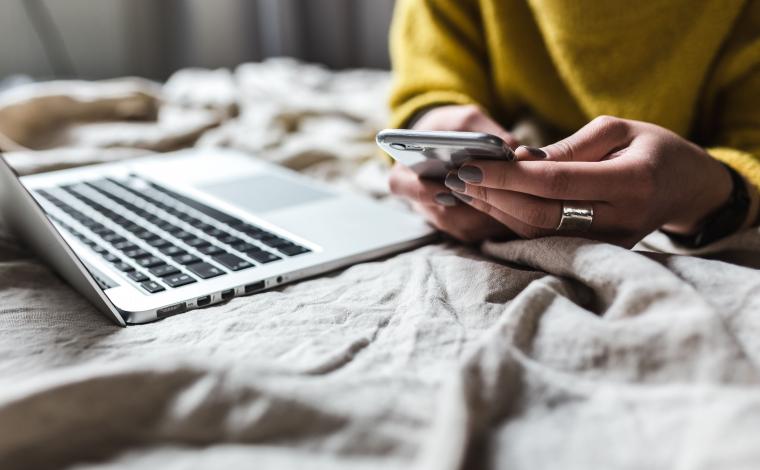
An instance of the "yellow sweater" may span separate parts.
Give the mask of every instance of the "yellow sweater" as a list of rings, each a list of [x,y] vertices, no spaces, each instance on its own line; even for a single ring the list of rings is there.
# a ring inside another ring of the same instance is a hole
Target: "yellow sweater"
[[[707,148],[712,155],[735,168],[760,190],[760,0],[655,0],[640,2],[613,2],[587,0],[398,0],[391,33],[391,50],[395,73],[391,103],[394,127],[402,127],[418,110],[438,104],[478,104],[506,126],[527,109],[569,135],[597,115],[605,114],[659,124]]]

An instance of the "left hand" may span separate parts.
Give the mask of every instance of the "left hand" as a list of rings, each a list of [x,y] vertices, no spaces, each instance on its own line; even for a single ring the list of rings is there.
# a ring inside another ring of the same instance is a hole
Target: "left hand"
[[[517,162],[471,161],[447,177],[446,186],[465,197],[469,205],[495,218],[525,239],[559,234],[556,229],[560,221],[563,201],[581,201],[592,204],[594,212],[593,224],[588,232],[573,234],[631,247],[652,231],[662,227],[673,232],[687,234],[697,230],[704,218],[727,201],[732,189],[732,180],[727,170],[701,148],[666,129],[649,123],[603,116],[593,120],[572,136],[542,149],[517,148]]]

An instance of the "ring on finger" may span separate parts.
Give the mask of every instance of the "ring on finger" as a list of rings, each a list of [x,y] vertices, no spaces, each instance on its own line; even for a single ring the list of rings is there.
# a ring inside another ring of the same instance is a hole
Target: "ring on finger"
[[[561,218],[556,230],[558,232],[584,232],[589,230],[593,222],[594,214],[594,210],[591,203],[575,201],[563,201],[562,206]]]

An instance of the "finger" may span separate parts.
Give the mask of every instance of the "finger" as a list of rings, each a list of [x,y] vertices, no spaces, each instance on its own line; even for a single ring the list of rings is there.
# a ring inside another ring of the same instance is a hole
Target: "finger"
[[[454,105],[452,106],[445,106],[438,109],[448,109],[449,113],[436,113],[430,112],[425,114],[415,125],[415,129],[442,130],[456,131],[485,132],[496,136],[502,139],[510,148],[514,149],[519,144],[513,136],[494,120],[481,108],[475,105]]]
[[[450,196],[450,191],[442,184],[432,180],[426,180],[421,178],[415,173],[402,165],[396,164],[392,170],[389,180],[389,184],[391,192],[398,195],[426,205],[457,205],[456,200]]]
[[[625,193],[629,188],[626,173],[623,169],[625,163],[624,159],[614,159],[595,163],[585,162],[528,161],[505,162],[482,160],[473,160],[468,162],[458,170],[457,177],[468,184],[485,187],[525,193],[549,199],[568,200],[598,200],[609,201]]]
[[[522,238],[534,238],[556,234],[554,230],[540,228],[532,226],[493,206],[482,201],[463,194],[454,193],[454,196],[460,199],[463,203],[496,220],[500,223],[507,227],[516,234]]]
[[[477,131],[494,135],[502,139],[506,145],[513,149],[518,146],[518,141],[507,131],[501,126],[491,119],[486,115],[482,115],[480,122],[476,127]]]
[[[538,161],[547,159],[547,154],[542,150],[538,148],[521,145],[515,149],[515,154],[516,160],[521,161]]]
[[[633,135],[631,128],[634,124],[630,121],[608,116],[600,116],[593,120],[569,137],[541,149],[534,149],[525,147],[519,148],[518,158],[530,159],[531,154],[535,156],[541,151],[546,155],[545,160],[567,162],[599,162],[622,147],[626,146],[632,141]]]
[[[446,181],[447,186],[452,189],[454,197],[494,217],[497,215],[490,212],[492,208],[537,229],[556,230],[560,223],[564,204],[573,204],[574,201],[563,201],[536,197],[528,194],[510,191],[506,191],[463,183],[457,184],[451,181],[457,176],[452,172],[447,176]],[[620,211],[608,203],[595,201],[590,203],[594,211],[593,222],[589,229],[598,232],[610,232],[619,230],[624,227],[635,226],[636,221],[630,221],[620,220]],[[582,204],[590,204],[587,200]]]
[[[414,208],[425,217],[428,222],[436,228],[458,240],[468,243],[478,242],[490,238],[504,238],[511,235],[510,231],[500,222],[477,210],[464,204],[452,208],[446,207],[425,206],[417,203],[413,203]]]

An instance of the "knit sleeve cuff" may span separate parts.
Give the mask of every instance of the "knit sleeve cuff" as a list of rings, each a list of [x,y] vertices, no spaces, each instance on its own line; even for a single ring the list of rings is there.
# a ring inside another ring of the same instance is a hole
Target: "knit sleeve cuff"
[[[748,183],[755,187],[755,188],[760,193],[760,157],[747,152],[731,148],[723,147],[707,148],[708,153],[718,160],[728,165],[742,175]]]
[[[445,105],[457,105],[478,104],[474,99],[467,95],[453,90],[437,90],[426,92],[415,96],[399,105],[394,107],[392,111],[390,125],[391,128],[402,128],[408,125],[411,120],[421,111],[428,108]]]

